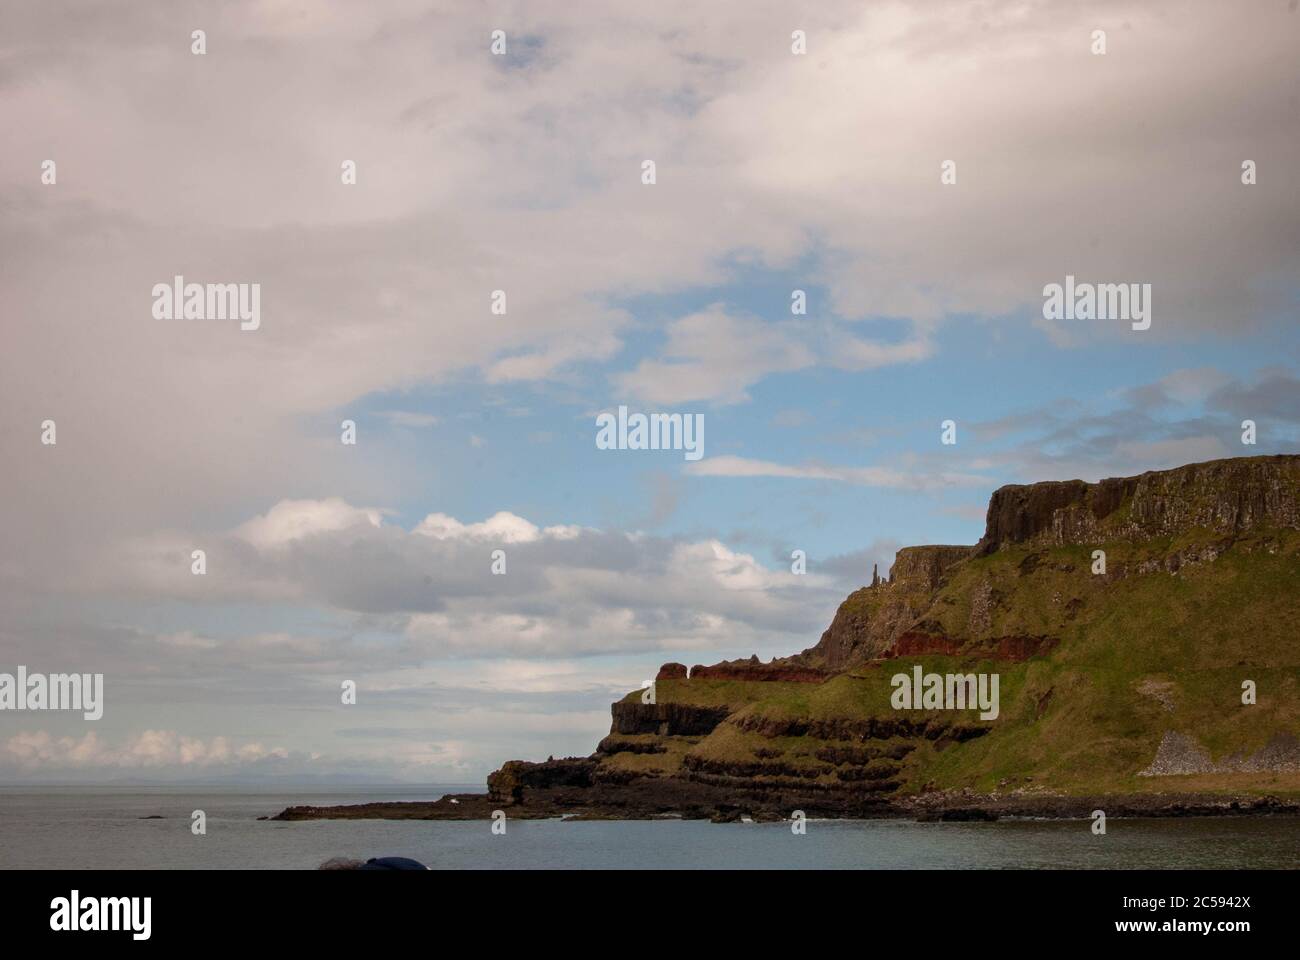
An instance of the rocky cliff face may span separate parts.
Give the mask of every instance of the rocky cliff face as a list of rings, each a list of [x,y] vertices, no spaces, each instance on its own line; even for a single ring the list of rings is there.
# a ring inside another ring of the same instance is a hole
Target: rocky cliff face
[[[946,570],[971,556],[973,547],[968,546],[932,545],[901,548],[896,554],[895,562],[890,569],[888,584],[909,588],[933,590],[938,587]]]
[[[697,665],[689,669],[683,664],[672,662],[663,664],[657,674],[656,680],[716,679],[721,680],[821,683],[829,677],[825,671],[796,664],[787,659],[780,659],[763,664],[756,655],[747,660],[722,661],[713,665]]]
[[[1289,455],[1211,461],[1133,477],[1106,479],[1094,484],[1073,481],[1004,486],[993,493],[988,510],[985,534],[975,549],[977,555],[989,554],[1004,545],[1032,542],[1056,545],[1100,543],[1104,540],[1173,537],[1197,528],[1224,534],[1236,534],[1263,527],[1299,529],[1300,456]]]
[[[1090,484],[1080,480],[1003,486],[993,493],[988,508],[985,534],[976,546],[919,546],[899,550],[888,580],[856,591],[846,599],[818,643],[789,661],[831,672],[903,652],[958,651],[978,640],[1008,648],[1024,648],[1016,636],[988,637],[995,599],[989,590],[976,590],[972,598],[971,618],[957,635],[937,624],[933,602],[952,573],[968,560],[1014,546],[1091,546],[1118,541],[1143,542],[1174,539],[1195,532],[1221,535],[1218,543],[1196,544],[1143,559],[1143,571],[1178,569],[1186,560],[1218,555],[1236,536],[1263,529],[1300,529],[1300,456],[1286,455],[1213,461]]]

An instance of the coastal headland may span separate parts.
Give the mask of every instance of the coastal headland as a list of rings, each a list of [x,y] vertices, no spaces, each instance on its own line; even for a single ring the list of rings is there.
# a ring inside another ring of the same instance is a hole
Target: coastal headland
[[[663,664],[651,690],[634,690],[611,706],[611,730],[588,757],[508,762],[488,777],[488,793],[448,796],[434,802],[288,808],[272,819],[487,819],[500,810],[508,817],[781,819],[793,816],[965,820],[1009,817],[1170,816],[1300,815],[1300,455],[1225,459],[1092,483],[1069,481],[1003,486],[990,497],[984,535],[975,546],[915,546],[899,550],[890,572],[846,597],[818,642],[798,654],[761,663],[757,657],[708,665]],[[948,698],[922,696],[920,677],[948,678]],[[953,677],[973,695],[950,709]],[[900,676],[918,678],[916,696],[902,699]]]

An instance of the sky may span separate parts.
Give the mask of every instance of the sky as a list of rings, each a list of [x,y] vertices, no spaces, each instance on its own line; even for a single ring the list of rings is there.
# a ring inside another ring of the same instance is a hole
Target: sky
[[[476,783],[507,759],[588,754],[609,726],[609,703],[653,676],[661,663],[791,654],[815,643],[842,599],[907,544],[976,542],[991,491],[1006,483],[1128,475],[1202,460],[1300,450],[1300,18],[1295,0],[1216,2],[529,2],[47,2],[0,12],[0,474],[0,671],[104,673],[105,715],[0,710],[0,781],[351,779],[421,783]],[[597,448],[596,417],[619,409],[703,417],[704,452]],[[1151,285],[1151,327],[1136,331],[1128,318],[1046,319],[1044,286],[1077,281]],[[259,284],[261,321],[156,318],[153,286],[186,282]]]

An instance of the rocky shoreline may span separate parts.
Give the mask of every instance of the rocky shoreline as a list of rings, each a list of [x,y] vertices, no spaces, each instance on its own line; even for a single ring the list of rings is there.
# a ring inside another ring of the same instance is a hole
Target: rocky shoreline
[[[893,792],[890,780],[856,780],[833,788],[792,778],[753,777],[742,771],[731,777],[696,772],[684,777],[614,777],[602,764],[596,757],[552,759],[539,763],[511,761],[489,776],[486,794],[449,794],[434,801],[413,801],[317,807],[294,805],[270,820],[361,819],[486,820],[501,812],[509,819],[648,820],[669,818],[731,822],[747,819],[762,822],[789,820],[797,810],[810,819],[905,819],[919,821],[988,821],[1011,818],[1082,819],[1101,809],[1108,818],[1171,818],[1217,816],[1300,816],[1300,797],[1196,792],[1139,792],[1093,796],[1069,795],[1031,786],[984,794],[969,790],[934,790],[902,795]]]
[[[990,795],[935,793],[874,803],[816,804],[794,807],[779,804],[775,798],[709,797],[707,790],[684,790],[681,805],[662,802],[666,797],[637,796],[641,791],[621,789],[579,797],[567,790],[541,791],[523,803],[508,803],[489,794],[454,794],[429,802],[415,801],[328,806],[292,806],[267,819],[278,821],[337,819],[436,820],[489,820],[498,809],[509,819],[628,820],[689,819],[726,823],[749,819],[758,822],[787,821],[798,808],[810,819],[903,819],[921,822],[995,821],[1006,819],[1078,820],[1090,818],[1095,810],[1104,810],[1107,819],[1245,816],[1300,816],[1300,802],[1269,796],[1231,796],[1191,793],[1162,793],[1084,797],[1041,795]]]

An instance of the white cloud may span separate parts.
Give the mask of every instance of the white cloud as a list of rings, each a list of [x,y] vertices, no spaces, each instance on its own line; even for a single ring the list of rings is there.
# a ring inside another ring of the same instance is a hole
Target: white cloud
[[[798,370],[814,364],[813,353],[802,343],[798,329],[783,330],[780,326],[761,322],[755,318],[734,316],[718,304],[673,321],[667,328],[668,337],[662,360],[644,360],[633,370],[613,378],[619,390],[646,403],[671,403],[695,401],[739,402],[748,399],[746,389],[768,374]]]
[[[19,732],[0,742],[0,763],[14,764],[20,768],[110,768],[202,767],[252,763],[269,759],[286,759],[289,753],[281,748],[269,748],[255,741],[234,745],[226,737],[217,736],[206,739],[181,735],[174,731],[149,729],[132,736],[115,746],[104,743],[94,730],[79,737],[55,736],[45,731]]]
[[[784,569],[773,570],[714,539],[693,541],[604,531],[576,525],[540,526],[505,510],[479,522],[464,522],[444,513],[431,513],[410,532],[378,521],[382,510],[354,508],[340,499],[284,503],[222,535],[206,537],[209,577],[193,577],[182,546],[199,538],[181,531],[143,538],[117,550],[111,577],[98,586],[115,596],[169,597],[228,603],[277,602],[394,618],[406,644],[376,649],[367,656],[410,665],[441,656],[554,656],[756,644],[780,636],[789,644],[803,643],[838,598],[829,580],[814,575],[794,576]],[[159,635],[157,644],[225,663],[233,651],[276,662],[332,662],[344,655],[338,641],[292,631],[267,630],[218,644],[192,631]],[[507,574],[493,575],[490,553],[500,547],[507,551]]]
[[[1112,5],[1125,24],[1106,58],[1087,54],[1093,11],[1050,0],[1004,5],[825,2],[804,13],[811,54],[790,56],[786,8],[773,1],[659,8],[577,2],[516,9],[513,30],[540,38],[543,52],[526,65],[486,56],[474,13],[431,16],[417,5],[321,2],[304,18],[262,4],[231,8],[207,67],[239,55],[240,69],[218,83],[158,81],[193,76],[197,64],[165,11],[149,5],[115,8],[111,31],[32,4],[7,21],[8,71],[0,92],[12,141],[0,157],[0,193],[17,198],[0,222],[7,317],[41,316],[40,324],[12,324],[0,362],[0,439],[9,450],[30,441],[29,425],[55,414],[66,437],[55,457],[11,457],[0,523],[33,579],[55,585],[86,543],[286,496],[320,496],[302,478],[328,477],[328,491],[413,482],[366,457],[340,458],[332,413],[360,397],[478,374],[490,381],[550,380],[621,351],[635,322],[621,300],[727,283],[742,269],[795,268],[826,293],[801,327],[774,305],[771,323],[717,308],[671,323],[663,356],[631,356],[614,383],[648,402],[741,402],[764,376],[820,364],[856,369],[922,361],[943,344],[940,325],[962,314],[1036,310],[1042,287],[1069,269],[1083,279],[1153,282],[1156,312],[1149,340],[1252,325],[1278,307],[1294,273],[1293,238],[1300,193],[1237,182],[1243,141],[1266,170],[1283,168],[1296,143],[1289,115],[1292,15],[1280,4],[1244,18],[1218,2],[1187,3],[1174,18],[1158,5]],[[148,289],[178,271],[194,279],[262,282],[263,328],[250,335],[216,324],[150,322]],[[57,143],[61,175],[57,188],[35,188],[30,159]],[[903,332],[889,341],[865,334],[853,320],[894,317]],[[1132,332],[1078,323],[1069,331],[1083,343]],[[660,183],[642,188],[638,163],[654,152]],[[489,291],[508,288],[509,316],[489,314]],[[343,158],[360,164],[355,188],[337,182]],[[958,185],[940,186],[939,162],[958,161]],[[358,85],[338,64],[366,63],[367,82]]]
[[[442,513],[430,513],[413,531],[418,534],[440,540],[459,539],[489,540],[504,543],[515,543],[536,541],[541,535],[539,528],[525,519],[506,511],[500,511],[483,522],[466,524]]]
[[[879,343],[852,336],[843,336],[836,342],[834,352],[826,359],[829,364],[845,369],[857,371],[904,363],[916,363],[930,358],[935,352],[934,342],[929,339],[916,339],[895,343]]]
[[[354,508],[338,497],[321,500],[281,500],[264,514],[247,521],[234,531],[234,535],[261,549],[279,546],[316,534],[337,532],[360,526],[379,527],[382,521],[382,511],[368,508]]]
[[[986,486],[989,482],[988,478],[954,471],[905,471],[875,466],[857,467],[831,466],[815,464],[791,465],[730,455],[722,455],[708,458],[686,465],[686,471],[695,475],[722,477],[767,477],[835,481],[858,485],[902,489],[929,489],[954,486]]]
[[[398,410],[385,410],[376,414],[396,427],[417,429],[435,426],[441,422],[438,416],[421,412]]]

